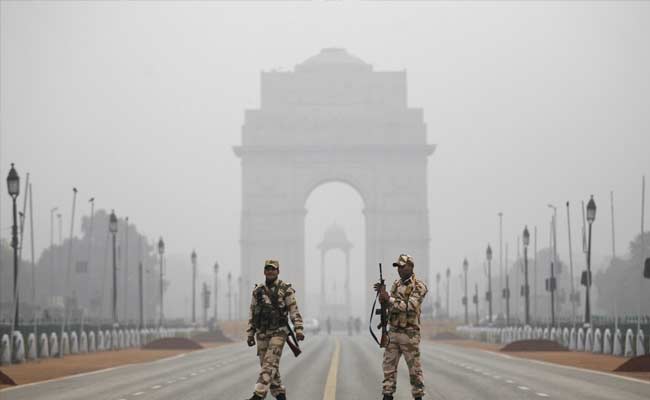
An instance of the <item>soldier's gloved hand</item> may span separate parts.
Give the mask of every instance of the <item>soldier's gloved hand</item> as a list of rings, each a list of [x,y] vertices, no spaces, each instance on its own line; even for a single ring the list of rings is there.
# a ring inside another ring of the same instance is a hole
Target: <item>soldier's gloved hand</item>
[[[381,303],[385,303],[389,302],[390,295],[388,293],[385,289],[386,288],[382,288],[379,293],[379,299]]]
[[[248,336],[247,341],[248,346],[251,347],[255,345],[256,344],[254,336]]]
[[[297,331],[296,334],[296,339],[299,341],[303,341],[305,337],[303,332],[301,331]]]
[[[375,291],[379,291],[380,289],[385,288],[385,285],[383,285],[379,282],[378,282],[374,284],[373,287]]]

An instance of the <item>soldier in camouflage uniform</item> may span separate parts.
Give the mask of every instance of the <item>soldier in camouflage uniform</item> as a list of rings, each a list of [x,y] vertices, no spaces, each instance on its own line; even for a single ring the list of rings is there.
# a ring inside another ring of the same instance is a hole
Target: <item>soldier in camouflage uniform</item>
[[[423,374],[421,365],[419,348],[420,340],[420,316],[422,304],[428,290],[424,283],[416,278],[413,272],[414,265],[413,258],[406,254],[401,254],[393,266],[398,268],[400,278],[394,282],[389,293],[383,286],[379,288],[379,298],[382,303],[388,305],[389,331],[389,337],[390,341],[384,352],[383,363],[384,378],[383,383],[383,400],[392,400],[396,387],[397,369],[400,357],[404,356],[408,367],[413,398],[417,400],[421,400],[424,395],[424,389]]]
[[[260,400],[265,398],[270,388],[272,396],[279,400],[286,400],[286,390],[282,384],[279,369],[279,364],[283,349],[289,332],[288,323],[288,316],[293,323],[297,340],[304,340],[303,325],[302,317],[299,312],[295,296],[295,291],[290,284],[278,279],[279,271],[279,262],[275,260],[267,260],[264,267],[265,283],[255,285],[252,295],[247,333],[249,346],[254,346],[257,338],[257,354],[260,360],[261,370],[252,397],[248,400]]]

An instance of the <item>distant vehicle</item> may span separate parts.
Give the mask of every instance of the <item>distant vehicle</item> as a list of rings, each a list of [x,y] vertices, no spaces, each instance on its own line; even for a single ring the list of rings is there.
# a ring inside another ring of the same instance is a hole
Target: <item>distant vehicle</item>
[[[314,318],[308,318],[303,321],[303,325],[305,333],[310,333],[319,334],[320,330],[320,325],[318,320]]]

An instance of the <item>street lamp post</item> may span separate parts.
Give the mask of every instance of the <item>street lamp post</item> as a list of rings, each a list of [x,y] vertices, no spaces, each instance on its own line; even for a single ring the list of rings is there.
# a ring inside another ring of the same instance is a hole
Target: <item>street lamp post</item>
[[[210,290],[207,283],[203,282],[202,298],[203,312],[203,325],[206,326],[207,324],[207,314],[210,302]]]
[[[530,325],[530,294],[528,276],[528,262],[527,251],[530,241],[530,234],[526,225],[523,234],[524,260],[524,285],[522,288],[522,292],[525,297],[525,325]]]
[[[116,251],[116,236],[118,229],[118,221],[113,209],[112,209],[109,219],[109,230],[112,236],[112,244],[113,266],[113,277],[112,300],[112,316],[114,328],[118,325],[117,308],[117,274]]]
[[[591,321],[590,296],[590,287],[592,282],[591,275],[591,251],[592,225],[595,219],[596,213],[596,205],[592,195],[587,205],[587,218],[589,231],[588,232],[588,240],[587,263],[587,270],[583,272],[582,283],[586,288],[585,309],[585,325],[590,327]]]
[[[479,324],[479,310],[478,291],[478,285],[479,284],[475,283],[475,293],[473,297],[473,302],[475,306],[475,321],[477,327]]]
[[[230,271],[227,276],[228,292],[228,320],[232,320],[231,309],[231,298],[232,294],[231,289],[231,284],[232,276]]]
[[[217,297],[218,283],[218,274],[219,266],[218,262],[215,261],[214,268],[214,318],[215,330],[217,329],[218,325],[218,301]]]
[[[192,272],[192,324],[195,325],[196,323],[195,303],[196,297],[196,271],[197,255],[194,249],[191,254]]]
[[[441,274],[438,272],[436,275],[436,298],[435,305],[436,317],[439,318],[440,310],[440,286]]]
[[[465,325],[469,325],[468,308],[468,282],[467,284],[468,276],[468,262],[466,258],[465,258],[463,262],[464,280],[464,289],[463,304],[465,308]]]
[[[492,249],[489,243],[486,252],[486,258],[488,262],[488,290],[486,294],[486,299],[488,302],[488,309],[489,321],[491,324],[493,315],[492,302],[492,291],[491,268],[491,263],[493,255]]]
[[[9,195],[12,199],[13,211],[12,235],[11,246],[13,249],[13,292],[14,312],[11,336],[12,336],[14,330],[18,330],[19,320],[19,308],[18,285],[18,238],[17,215],[16,200],[20,192],[20,178],[12,162],[11,168],[7,177],[7,186]],[[10,337],[10,347],[13,347],[13,339]]]
[[[164,305],[163,298],[163,257],[165,249],[165,245],[162,237],[160,237],[158,244],[158,250],[160,261],[160,307],[159,324],[159,328],[162,328],[163,324],[164,315],[163,310],[163,303]]]
[[[447,281],[446,290],[446,313],[447,319],[450,319],[450,277],[451,273],[450,268],[446,268],[446,277]]]

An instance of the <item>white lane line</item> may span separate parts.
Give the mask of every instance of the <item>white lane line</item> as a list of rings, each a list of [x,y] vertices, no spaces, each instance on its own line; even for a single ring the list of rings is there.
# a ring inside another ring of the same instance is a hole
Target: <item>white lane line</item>
[[[189,375],[193,376],[196,376],[198,374],[194,372]]]
[[[510,384],[514,384],[515,382],[511,380],[506,380],[506,383]]]
[[[549,395],[545,393],[543,393],[539,392],[541,393],[536,393],[537,396],[544,397],[549,397]]]
[[[518,386],[518,389],[525,391],[529,391],[530,389],[528,387],[524,386]]]
[[[133,393],[132,396],[139,396],[145,393],[143,392],[135,392],[137,393]]]
[[[170,385],[175,383],[177,381],[175,380],[172,380],[165,382]]]
[[[523,362],[527,362],[544,365],[555,368],[560,368],[582,372],[596,374],[620,379],[629,381],[649,385],[650,381],[641,380],[636,378],[604,372],[577,367],[570,366],[554,363],[520,357],[515,357],[509,356],[505,354],[498,353],[485,350],[478,350],[480,351],[493,356],[500,357],[508,359],[517,359]]]
[[[151,387],[151,389],[156,390],[161,388],[163,386],[159,385],[155,385]]]

